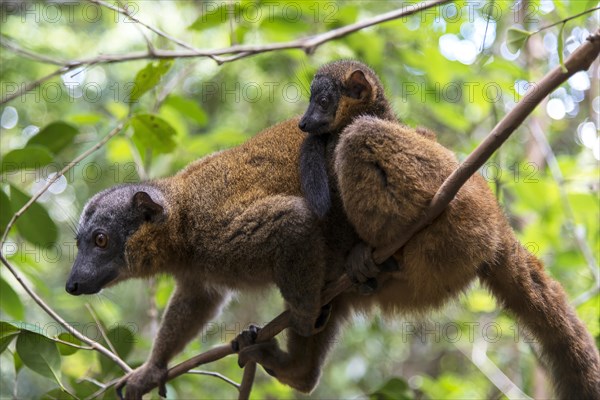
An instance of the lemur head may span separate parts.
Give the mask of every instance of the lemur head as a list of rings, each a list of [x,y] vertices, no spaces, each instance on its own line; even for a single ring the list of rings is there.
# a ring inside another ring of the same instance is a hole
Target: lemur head
[[[380,81],[376,74],[367,66],[357,61],[347,60],[333,62],[322,66],[317,72],[311,84],[310,105],[300,121],[299,127],[302,131],[315,135],[338,133],[355,118],[362,115],[371,115],[386,119],[395,119],[385,95]]]
[[[77,241],[78,253],[66,284],[66,291],[73,295],[98,293],[102,288],[137,275],[127,266],[126,247],[128,239],[146,223],[158,223],[165,218],[164,200],[160,190],[149,185],[121,185],[106,190],[97,194],[86,204],[80,218],[77,234]]]

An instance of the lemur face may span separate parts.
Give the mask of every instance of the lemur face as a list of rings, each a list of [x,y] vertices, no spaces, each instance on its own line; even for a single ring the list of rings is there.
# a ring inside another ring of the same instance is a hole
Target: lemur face
[[[97,293],[103,288],[128,278],[133,277],[127,267],[125,252],[127,239],[145,222],[151,221],[157,213],[162,213],[164,208],[152,200],[149,194],[134,186],[118,186],[102,192],[93,197],[86,205],[80,218],[77,236],[78,253],[66,284],[66,291],[72,295],[89,294]]]
[[[334,130],[334,124],[336,117],[336,113],[341,96],[341,85],[329,76],[317,76],[313,81],[311,85],[311,91],[310,102],[307,110],[301,119],[298,127],[303,131],[315,135],[325,134]]]
[[[312,135],[319,135],[333,133],[339,131],[349,124],[352,119],[365,112],[365,105],[372,102],[373,87],[361,69],[351,71],[347,76],[340,80],[327,74],[317,74],[311,84],[311,94],[309,106],[299,123],[299,129]]]

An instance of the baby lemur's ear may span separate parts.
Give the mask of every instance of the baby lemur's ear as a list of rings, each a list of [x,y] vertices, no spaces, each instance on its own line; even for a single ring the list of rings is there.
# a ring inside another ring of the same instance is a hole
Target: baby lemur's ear
[[[139,191],[134,194],[132,202],[134,210],[138,210],[141,214],[145,221],[156,221],[162,218],[164,214],[164,208],[159,204],[153,201],[149,194],[143,191]]]
[[[361,70],[358,69],[353,71],[347,79],[345,84],[348,96],[358,99],[363,100],[367,98],[371,95],[373,89],[372,86],[367,79],[365,75]]]

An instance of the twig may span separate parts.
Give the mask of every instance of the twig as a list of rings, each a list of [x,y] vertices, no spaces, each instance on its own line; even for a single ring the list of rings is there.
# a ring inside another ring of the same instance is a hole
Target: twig
[[[183,51],[177,51],[156,49],[151,52],[134,52],[126,54],[109,54],[101,55],[91,58],[71,61],[53,73],[53,76],[82,66],[89,65],[117,63],[146,59],[164,59],[206,57],[210,58],[221,64],[241,59],[250,56],[274,51],[299,49],[311,54],[319,46],[329,41],[343,37],[368,27],[414,14],[427,9],[449,2],[451,0],[432,0],[391,11],[368,19],[320,34],[290,41],[263,45],[235,45],[220,49],[198,49]],[[52,77],[45,77],[44,80],[39,80],[26,85],[26,91],[22,88],[0,100],[0,104],[4,104],[20,96],[24,92],[35,88]],[[219,56],[233,55],[230,57],[219,57]]]
[[[99,352],[117,364],[122,369],[126,372],[131,372],[132,370],[121,358],[99,343],[82,334],[67,322],[40,298],[29,286],[22,277],[10,263],[5,259],[4,255],[0,253],[0,260],[8,269],[23,288],[36,303],[51,317],[67,330],[70,334],[89,345],[95,350]]]
[[[61,66],[65,65],[65,61],[52,58],[42,54],[35,53],[29,50],[23,48],[19,46],[11,40],[4,35],[0,35],[0,44],[1,46],[11,50],[13,52],[24,56],[32,60]]]
[[[535,34],[555,26],[562,24],[564,24],[569,21],[598,10],[600,10],[600,7],[594,7],[596,8],[589,9],[584,11],[580,13],[561,20],[542,27],[531,33]]]
[[[126,6],[123,8],[107,3],[101,0],[86,0],[89,2],[105,7],[121,14],[125,16],[131,20],[153,32],[160,36],[165,38],[170,41],[182,47],[194,51],[198,51],[195,47],[183,41],[168,34],[163,31],[148,24],[143,22],[135,17],[127,10]]]
[[[107,383],[97,391],[92,394],[85,399],[86,400],[91,400],[96,398],[100,396],[113,387],[120,381],[120,378],[117,378]]]
[[[250,362],[244,366],[244,370],[242,382],[239,389],[239,393],[238,400],[248,400],[250,396],[256,372],[257,366],[256,362]]]
[[[81,161],[102,147],[107,142],[121,131],[123,127],[123,123],[119,123],[114,129],[101,140],[92,147],[73,160],[66,166],[51,178],[48,181],[31,199],[12,216],[3,233],[0,243],[0,255],[2,250],[1,249],[6,240],[10,230],[20,216],[40,197],[45,193],[52,184]]]
[[[75,348],[83,350],[94,350],[94,348],[90,346],[85,346],[79,345],[66,341],[63,340],[57,337],[49,338],[49,339],[55,342],[59,343]]]
[[[576,229],[575,216],[573,209],[568,199],[567,193],[564,184],[564,179],[555,155],[544,133],[536,120],[533,119],[529,125],[531,134],[541,149],[547,164],[553,177],[557,184],[565,218],[567,230],[573,235],[574,239],[586,261],[587,264],[592,273],[595,280],[595,286],[600,287],[600,272],[599,267],[589,246],[583,235]]]
[[[592,298],[599,293],[600,293],[600,286],[597,285],[585,292],[580,295],[572,301],[573,306],[577,307],[578,306],[586,302]]]
[[[104,328],[96,314],[93,309],[89,304],[90,303],[86,303],[85,305],[88,311],[91,315],[95,322],[103,338],[113,353],[118,355],[118,353],[115,348],[111,341],[108,337]]]
[[[231,379],[217,372],[210,371],[196,370],[191,370],[186,373],[190,374],[203,375],[215,377],[220,379],[231,385],[237,389],[239,392],[240,386],[241,385]]]

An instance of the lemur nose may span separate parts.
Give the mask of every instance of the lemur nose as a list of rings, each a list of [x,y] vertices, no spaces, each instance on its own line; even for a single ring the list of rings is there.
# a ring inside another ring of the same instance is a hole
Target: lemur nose
[[[306,127],[306,122],[303,120],[300,121],[298,126],[300,130],[304,131]]]
[[[68,281],[65,288],[68,293],[73,295],[77,293],[78,285],[78,283],[76,282],[72,282]]]

